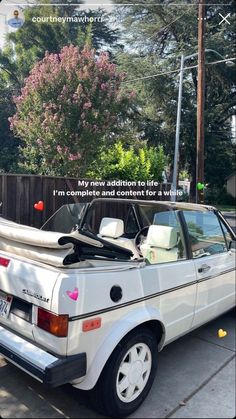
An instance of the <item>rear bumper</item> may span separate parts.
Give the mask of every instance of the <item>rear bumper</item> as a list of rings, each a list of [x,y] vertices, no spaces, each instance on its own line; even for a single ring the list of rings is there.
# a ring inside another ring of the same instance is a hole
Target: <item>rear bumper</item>
[[[66,383],[68,383],[78,378],[85,376],[87,367],[86,362],[86,353],[65,357],[58,358],[39,348],[35,345],[7,330],[0,326],[0,354],[1,354],[12,363],[32,376],[47,386],[52,387],[56,387]]]

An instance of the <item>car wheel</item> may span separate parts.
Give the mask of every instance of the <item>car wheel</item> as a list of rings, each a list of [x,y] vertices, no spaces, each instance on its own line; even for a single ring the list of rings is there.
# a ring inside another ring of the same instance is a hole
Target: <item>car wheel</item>
[[[135,330],[127,335],[118,345],[110,357],[95,387],[90,393],[90,400],[96,410],[103,414],[113,417],[126,417],[136,410],[146,397],[152,385],[155,375],[157,367],[157,356],[158,350],[156,336],[147,328],[143,327]]]

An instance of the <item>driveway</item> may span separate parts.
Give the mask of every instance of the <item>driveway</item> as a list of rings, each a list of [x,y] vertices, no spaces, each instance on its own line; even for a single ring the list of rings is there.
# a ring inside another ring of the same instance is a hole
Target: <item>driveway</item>
[[[131,417],[140,418],[234,418],[235,412],[235,312],[231,311],[169,345],[159,354],[159,366],[158,373],[151,391],[143,404]],[[0,357],[0,410],[2,418],[101,418],[87,405],[85,394],[67,385],[51,390],[44,389],[41,384],[12,365],[7,363],[4,359]],[[227,336],[223,338],[218,338],[217,334],[218,328],[227,331]]]

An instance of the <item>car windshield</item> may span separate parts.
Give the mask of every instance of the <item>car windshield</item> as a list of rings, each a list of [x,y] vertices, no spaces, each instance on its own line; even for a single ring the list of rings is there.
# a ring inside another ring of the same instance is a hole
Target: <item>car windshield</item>
[[[159,203],[142,203],[135,201],[131,201],[107,200],[103,199],[94,201],[88,210],[87,214],[82,226],[82,230],[88,231],[96,235],[99,234],[99,229],[103,218],[105,217],[123,220],[124,226],[124,234],[129,237],[135,237],[139,230],[146,226],[150,226],[154,222],[154,218],[157,214],[165,212],[171,212],[167,205]]]
[[[106,258],[120,260],[138,259],[144,257],[138,246],[146,241],[148,229],[151,225],[169,226],[176,227],[174,221],[175,217],[175,213],[170,206],[164,203],[152,202],[142,202],[133,200],[98,199],[89,204],[70,204],[64,205],[43,225],[42,230],[59,232],[67,234],[77,229],[79,233],[78,238],[69,236],[63,239],[73,243],[75,252],[67,262],[71,263],[82,258]],[[93,244],[92,242],[88,245],[83,243],[83,236],[93,239],[99,240],[103,246],[101,247]]]
[[[133,208],[132,202],[128,201],[127,202],[113,201],[109,201],[103,200],[94,201],[88,210],[85,220],[82,227],[82,230],[87,231],[95,235],[99,233],[100,226],[103,218],[108,217],[106,218],[118,219],[122,220],[124,224],[124,233],[132,236],[135,236],[139,230],[139,225],[135,215],[135,212]]]
[[[59,232],[68,234],[75,228],[80,226],[81,221],[85,211],[87,204],[83,203],[76,203],[74,204],[70,204],[64,205],[57,210],[45,223],[41,228],[41,230]]]
[[[137,209],[139,214],[140,222],[142,228],[148,226],[149,226],[154,223],[154,220],[158,213],[159,214],[168,214],[172,211],[166,206],[162,204],[153,203],[155,204],[139,204],[137,205]]]

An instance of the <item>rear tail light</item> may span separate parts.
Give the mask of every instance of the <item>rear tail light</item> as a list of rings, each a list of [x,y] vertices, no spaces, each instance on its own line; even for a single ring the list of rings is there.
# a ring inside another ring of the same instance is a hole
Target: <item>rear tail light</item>
[[[0,257],[0,266],[8,267],[8,266],[10,262],[10,260],[2,257]]]
[[[58,337],[67,337],[68,333],[68,319],[69,319],[68,315],[58,315],[40,308],[38,308],[38,313],[37,326],[42,329]]]

